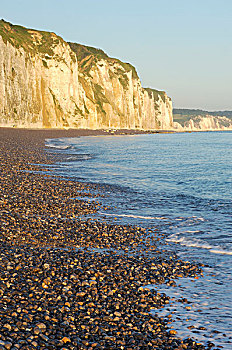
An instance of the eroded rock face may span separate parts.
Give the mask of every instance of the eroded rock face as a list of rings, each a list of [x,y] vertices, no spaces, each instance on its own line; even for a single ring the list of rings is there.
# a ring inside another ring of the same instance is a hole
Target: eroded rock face
[[[31,30],[18,26],[0,20],[0,126],[33,127],[41,128],[45,127],[100,128],[130,128],[153,129],[171,129],[173,124],[171,99],[163,92],[143,88],[134,67],[129,64],[107,56],[103,51],[77,44],[68,43],[53,33]]]
[[[50,38],[51,52],[41,52],[37,49],[42,39],[42,34],[35,31],[29,31],[31,40],[27,45],[29,47],[18,46],[17,39],[12,43],[0,36],[0,48],[1,52],[0,59],[0,112],[1,124],[20,126],[45,127],[57,127],[68,126],[67,119],[71,118],[74,121],[76,117],[75,112],[76,104],[80,99],[80,91],[81,87],[78,81],[78,66],[77,61],[68,44],[54,34],[50,33]],[[8,31],[10,26],[7,24]],[[21,34],[22,39],[23,41],[23,34]]]
[[[207,131],[228,130],[232,130],[232,121],[231,119],[226,117],[227,116],[210,116],[212,115],[203,116],[199,115],[199,116],[194,117],[184,123],[184,125],[180,125],[179,123],[175,122],[173,124],[175,129],[182,131]]]

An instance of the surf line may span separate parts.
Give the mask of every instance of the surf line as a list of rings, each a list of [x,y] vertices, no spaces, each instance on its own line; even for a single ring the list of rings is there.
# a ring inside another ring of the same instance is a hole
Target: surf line
[[[125,217],[139,219],[150,220],[154,219],[152,220],[167,220],[167,218],[165,217],[156,217],[144,216],[129,214],[116,214],[100,212],[97,214],[104,215],[118,217]]]

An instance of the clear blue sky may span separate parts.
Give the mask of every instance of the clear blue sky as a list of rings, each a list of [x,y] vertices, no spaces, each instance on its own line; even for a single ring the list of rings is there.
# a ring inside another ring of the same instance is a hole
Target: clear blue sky
[[[32,28],[53,31],[67,40],[101,48],[109,55],[131,63],[136,67],[143,85],[166,91],[173,100],[175,107],[192,108],[199,108],[211,110],[232,110],[232,0],[113,0],[15,0],[1,0],[0,17],[15,24],[19,24]]]

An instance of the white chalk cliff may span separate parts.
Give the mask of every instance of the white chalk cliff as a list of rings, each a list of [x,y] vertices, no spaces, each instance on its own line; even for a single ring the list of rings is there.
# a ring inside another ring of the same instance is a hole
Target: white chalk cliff
[[[232,120],[229,118],[225,116],[217,116],[207,115],[203,116],[199,115],[194,117],[187,121],[185,121],[183,125],[177,122],[173,122],[173,127],[178,131],[207,131],[232,130]]]
[[[142,87],[138,76],[134,67],[117,59],[110,58],[101,50],[77,44],[65,42],[62,38],[53,33],[32,30],[19,26],[15,26],[2,20],[0,24],[0,126],[32,127],[39,128],[47,127],[56,128],[68,127],[73,128],[125,128],[156,129],[169,129],[173,128],[172,101],[164,92]]]

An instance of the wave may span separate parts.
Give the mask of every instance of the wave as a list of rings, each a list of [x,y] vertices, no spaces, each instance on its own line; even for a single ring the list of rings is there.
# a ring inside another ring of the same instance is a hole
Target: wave
[[[232,251],[226,251],[222,249],[221,250],[215,249],[213,249],[209,250],[213,253],[218,254],[228,255],[232,255]]]
[[[208,249],[211,253],[218,254],[228,255],[232,255],[232,251],[226,250],[225,250],[219,246],[213,246],[208,243],[206,243],[199,239],[193,238],[184,237],[180,237],[178,233],[174,233],[176,234],[173,234],[167,238],[166,237],[166,241],[170,242],[179,243],[179,244],[187,247],[191,247],[204,249]],[[185,232],[189,232],[191,231],[187,231]]]
[[[107,213],[99,212],[99,214],[104,215],[116,217],[125,217],[138,219],[151,220],[166,220],[169,218],[163,217],[155,217],[145,216],[129,214],[119,214]]]
[[[49,148],[61,149],[62,150],[71,149],[71,146],[67,145],[58,144],[47,142],[46,142],[45,146]]]
[[[64,150],[73,148],[72,147],[72,146],[64,144],[63,142],[58,139],[54,140],[46,139],[45,142],[45,147],[59,149]]]
[[[75,155],[70,155],[66,158],[64,158],[64,162],[70,162],[77,161],[88,160],[93,158],[93,156],[89,154],[73,154]]]
[[[198,233],[202,231],[197,230],[188,230],[181,233]]]

